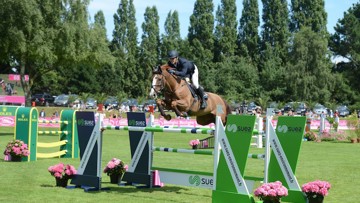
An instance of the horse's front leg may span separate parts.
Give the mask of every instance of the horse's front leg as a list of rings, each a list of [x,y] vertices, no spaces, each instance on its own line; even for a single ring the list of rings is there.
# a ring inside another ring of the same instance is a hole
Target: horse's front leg
[[[171,104],[171,108],[176,112],[174,113],[178,116],[185,117],[187,117],[187,113],[185,112],[181,112],[178,108],[178,102],[176,101],[172,101]]]
[[[166,120],[170,121],[168,120],[171,120],[171,116],[170,114],[166,114],[164,110],[164,106],[166,106],[166,104],[162,99],[158,99],[156,102],[157,105],[159,109],[161,116],[163,116]]]

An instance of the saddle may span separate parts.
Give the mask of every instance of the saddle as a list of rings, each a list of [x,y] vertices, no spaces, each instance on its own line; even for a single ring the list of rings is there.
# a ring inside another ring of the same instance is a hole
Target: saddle
[[[195,100],[199,100],[199,98],[202,98],[198,96],[196,89],[191,82],[190,82],[184,78],[184,80],[188,87],[194,99],[195,97]]]

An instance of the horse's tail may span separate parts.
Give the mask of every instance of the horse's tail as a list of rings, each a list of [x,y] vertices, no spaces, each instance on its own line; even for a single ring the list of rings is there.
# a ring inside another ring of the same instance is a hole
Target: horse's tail
[[[227,115],[231,114],[231,108],[230,107],[225,100],[221,97],[222,101],[223,100],[225,107],[225,112],[226,110],[225,115],[226,115],[225,118],[225,123],[223,123],[224,127],[226,125],[227,119]]]

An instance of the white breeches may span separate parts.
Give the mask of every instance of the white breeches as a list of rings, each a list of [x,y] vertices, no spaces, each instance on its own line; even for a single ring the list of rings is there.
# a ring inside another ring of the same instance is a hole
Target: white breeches
[[[195,65],[194,64],[195,69],[194,70],[194,74],[193,72],[192,77],[191,79],[192,83],[195,87],[197,89],[199,88],[198,75],[199,75],[197,66]]]

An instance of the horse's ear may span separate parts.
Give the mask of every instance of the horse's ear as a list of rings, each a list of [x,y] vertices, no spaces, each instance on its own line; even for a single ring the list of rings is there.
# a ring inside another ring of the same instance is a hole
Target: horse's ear
[[[156,74],[161,73],[161,66],[159,65],[155,66],[153,69],[153,73]]]

